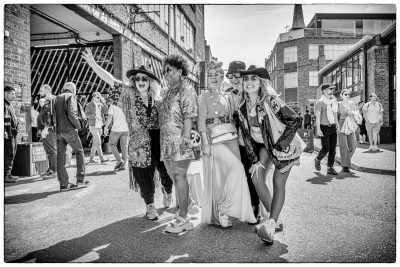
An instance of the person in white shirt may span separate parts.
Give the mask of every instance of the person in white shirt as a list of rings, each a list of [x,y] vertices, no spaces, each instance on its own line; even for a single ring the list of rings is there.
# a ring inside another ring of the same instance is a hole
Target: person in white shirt
[[[31,108],[31,122],[32,138],[32,142],[39,142],[37,134],[38,132],[37,120],[39,113],[34,107],[33,104],[37,103],[37,101],[33,101]]]
[[[363,106],[362,112],[366,122],[366,127],[370,144],[369,151],[379,151],[379,148],[377,147],[378,141],[378,137],[380,129],[383,124],[383,108],[381,104],[377,100],[377,96],[374,92],[369,95],[371,101],[367,103]]]
[[[117,160],[116,167],[113,169],[118,170],[125,170],[125,165],[127,161],[127,152],[128,136],[129,130],[125,115],[122,109],[116,105],[111,104],[108,110],[108,116],[105,125],[105,135],[109,134],[108,133],[110,124],[112,124],[109,140],[112,152]],[[120,141],[120,145],[122,154],[122,159],[119,152],[117,146],[118,141]]]

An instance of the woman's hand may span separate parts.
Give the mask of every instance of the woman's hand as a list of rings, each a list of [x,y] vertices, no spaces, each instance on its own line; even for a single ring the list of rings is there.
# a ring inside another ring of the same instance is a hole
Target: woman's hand
[[[181,149],[182,150],[186,150],[190,148],[191,146],[191,141],[190,137],[184,136],[181,139],[181,145],[180,143]]]
[[[82,56],[87,62],[89,64],[93,62],[95,62],[95,60],[93,56],[92,52],[90,48],[84,48],[86,49],[82,52]]]

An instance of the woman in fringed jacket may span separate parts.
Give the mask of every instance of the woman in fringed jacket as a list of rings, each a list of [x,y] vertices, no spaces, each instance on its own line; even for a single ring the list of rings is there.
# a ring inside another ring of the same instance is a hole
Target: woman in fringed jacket
[[[244,91],[242,92],[238,101],[239,124],[242,131],[247,154],[251,163],[252,180],[255,186],[260,199],[267,210],[269,215],[260,222],[256,227],[257,234],[266,243],[272,244],[275,231],[281,231],[283,228],[282,222],[279,216],[283,206],[285,198],[285,190],[286,182],[292,166],[299,165],[299,157],[305,145],[296,133],[300,120],[296,112],[289,108],[278,96],[270,84],[268,71],[264,68],[258,68],[240,72],[243,80]],[[273,197],[266,184],[266,174],[275,164],[275,170],[273,176]]]

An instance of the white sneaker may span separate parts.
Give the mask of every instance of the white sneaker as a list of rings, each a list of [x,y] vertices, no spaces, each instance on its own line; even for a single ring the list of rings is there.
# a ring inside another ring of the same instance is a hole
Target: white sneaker
[[[232,223],[229,217],[229,216],[223,214],[219,212],[219,219],[220,225],[224,228],[231,227],[232,225]]]
[[[275,227],[275,232],[279,232],[283,231],[283,223],[281,218],[279,217],[276,222]]]
[[[184,231],[188,231],[194,229],[193,223],[191,221],[189,216],[185,217],[187,218],[185,219],[180,216],[178,216],[175,220],[166,226],[164,230],[167,232],[172,233],[180,233]]]
[[[262,224],[259,228],[257,232],[257,234],[261,239],[264,242],[270,244],[272,244],[274,239],[275,229],[276,225],[275,220],[271,219],[269,219],[269,220]]]
[[[171,204],[172,200],[172,193],[168,194],[166,192],[164,188],[162,188],[163,196],[163,204],[165,208],[169,208]]]
[[[158,214],[154,206],[154,204],[150,204],[146,206],[146,217],[150,220],[157,220],[159,215]]]

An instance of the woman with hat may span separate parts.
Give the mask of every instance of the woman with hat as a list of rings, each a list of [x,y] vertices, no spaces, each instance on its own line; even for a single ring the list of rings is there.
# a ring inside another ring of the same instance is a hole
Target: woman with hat
[[[222,92],[222,86],[224,74],[221,62],[210,61],[206,67],[209,87],[209,91],[205,92],[200,96],[199,103],[199,110],[198,129],[202,138],[204,190],[203,196],[202,217],[202,222],[220,225],[224,228],[232,226],[231,217],[251,223],[256,223],[256,219],[252,211],[249,190],[244,169],[240,159],[237,130],[233,121],[233,113],[235,109],[234,99],[231,93],[226,93]]]
[[[172,189],[173,183],[168,174],[164,164],[160,159],[160,140],[159,113],[155,106],[155,102],[160,82],[157,76],[148,68],[142,65],[138,68],[130,70],[125,74],[129,81],[129,85],[123,83],[115,78],[108,72],[99,66],[94,59],[90,49],[87,48],[83,54],[83,57],[96,74],[106,82],[113,88],[110,93],[110,97],[116,105],[120,106],[125,114],[130,132],[128,146],[130,187],[136,190],[139,188],[146,205],[146,217],[151,220],[158,220],[158,214],[154,206],[155,183],[159,180],[154,170],[157,168],[163,187],[163,203],[165,207],[169,207],[172,199]]]
[[[285,191],[286,181],[293,165],[299,165],[299,157],[305,145],[296,133],[300,120],[296,112],[291,109],[280,99],[275,91],[270,84],[268,71],[264,68],[255,68],[255,69],[244,71],[240,71],[243,81],[244,90],[239,96],[238,106],[239,120],[248,157],[252,164],[250,170],[252,173],[252,180],[254,184],[261,201],[269,213],[269,217],[264,218],[256,227],[257,234],[264,242],[272,243],[274,238],[274,234],[276,230],[282,230],[283,227],[279,216],[283,206],[285,198]],[[266,174],[272,167],[275,164],[275,170],[273,176],[273,196],[266,185]]]
[[[158,105],[160,117],[161,141],[161,160],[163,160],[169,174],[173,179],[179,203],[179,210],[174,221],[167,225],[165,229],[166,232],[177,233],[194,229],[189,215],[188,214],[189,188],[187,177],[187,171],[191,162],[195,157],[191,144],[191,140],[190,135],[192,127],[192,121],[197,115],[197,96],[194,90],[186,80],[186,76],[189,74],[188,65],[185,59],[179,55],[169,55],[164,59],[163,66],[163,73],[168,85],[168,90],[162,100]]]

